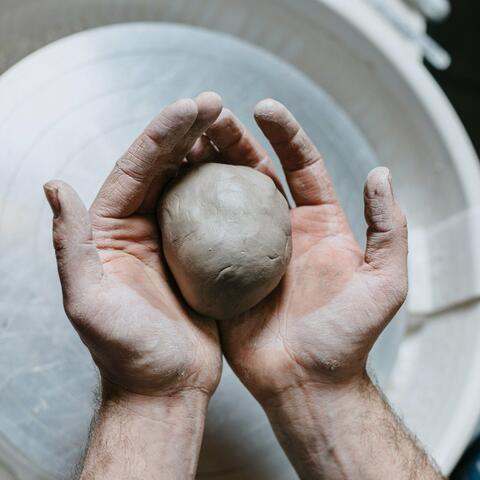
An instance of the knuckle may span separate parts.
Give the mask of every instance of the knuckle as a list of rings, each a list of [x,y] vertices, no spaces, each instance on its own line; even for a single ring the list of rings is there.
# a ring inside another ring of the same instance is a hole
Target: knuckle
[[[381,259],[385,261],[387,260],[390,254],[390,249],[395,241],[396,237],[396,232],[387,228],[379,230],[377,226],[378,231],[371,231],[369,238],[369,244],[367,248],[373,252],[375,252],[375,257],[382,257]]]
[[[142,182],[142,177],[139,170],[137,159],[131,151],[128,154],[117,161],[116,166],[117,170],[122,174],[130,178],[136,182]]]
[[[173,150],[174,145],[170,142],[166,141],[159,143],[145,130],[129,148],[125,154],[116,162],[116,167],[119,172],[131,178],[136,181],[143,181],[145,177],[145,170],[149,170],[153,168],[158,159],[162,156],[170,154]]]
[[[170,139],[168,134],[160,138],[151,128],[147,128],[140,136],[134,145],[138,153],[140,153],[147,157],[155,159],[160,155],[171,153],[176,142],[176,139]]]

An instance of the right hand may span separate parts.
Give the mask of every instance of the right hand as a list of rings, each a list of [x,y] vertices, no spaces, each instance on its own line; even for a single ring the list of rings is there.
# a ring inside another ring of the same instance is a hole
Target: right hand
[[[199,318],[178,296],[162,256],[155,212],[157,201],[167,181],[177,172],[194,143],[217,118],[222,108],[221,100],[216,94],[205,93],[194,99],[180,100],[165,108],[152,122],[117,163],[103,185],[88,212],[73,188],[58,180],[45,184],[45,193],[54,213],[53,236],[66,313],[90,352],[101,373],[103,383],[119,394],[152,397],[181,395],[194,391],[209,399],[219,382],[222,360],[215,322]]]

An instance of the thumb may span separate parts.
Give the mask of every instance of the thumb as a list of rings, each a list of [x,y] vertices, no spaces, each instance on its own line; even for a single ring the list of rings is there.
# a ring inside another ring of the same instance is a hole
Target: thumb
[[[54,180],[44,185],[44,191],[53,213],[53,240],[57,261],[57,265],[62,289],[65,308],[69,317],[76,317],[74,310],[80,305],[80,300],[91,286],[100,281],[102,274],[102,266],[93,239],[89,214],[78,195],[71,186],[63,182]]]
[[[378,167],[371,171],[367,178],[364,190],[365,218],[368,225],[365,258],[366,263],[375,269],[388,274],[397,282],[407,281],[407,263],[408,245],[406,217],[394,198],[389,170],[384,167]]]

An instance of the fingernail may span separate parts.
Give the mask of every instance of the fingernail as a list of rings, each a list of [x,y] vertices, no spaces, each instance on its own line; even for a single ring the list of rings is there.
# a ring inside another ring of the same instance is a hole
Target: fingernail
[[[58,188],[54,186],[47,183],[43,187],[47,200],[51,208],[54,218],[57,218],[60,214],[61,208],[58,196]]]
[[[388,168],[384,167],[377,167],[369,173],[366,184],[366,190],[371,198],[377,196],[383,197],[391,194],[392,190],[391,187],[390,176],[390,172]]]

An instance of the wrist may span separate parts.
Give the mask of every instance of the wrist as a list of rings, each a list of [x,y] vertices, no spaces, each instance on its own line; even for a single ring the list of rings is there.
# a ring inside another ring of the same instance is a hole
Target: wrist
[[[122,479],[135,477],[144,479],[167,478],[194,479],[202,439],[209,396],[200,390],[178,392],[174,395],[154,396],[143,395],[127,391],[103,380],[101,404],[97,414],[83,468],[81,479],[111,478]]]
[[[169,391],[162,394],[151,395],[135,393],[118,386],[103,378],[101,384],[101,409],[115,410],[123,415],[132,416],[137,416],[154,421],[164,421],[169,418],[175,419],[176,422],[191,421],[192,418],[204,421],[208,405],[210,398],[210,394],[200,389],[184,389],[173,392]]]
[[[314,406],[315,410],[324,407],[330,410],[335,409],[341,410],[347,408],[352,407],[367,398],[373,393],[376,392],[376,388],[366,372],[363,372],[347,380],[340,382],[327,382],[315,380],[305,380],[296,382],[285,388],[265,396],[260,401],[261,405],[267,413],[278,411],[302,411],[308,415],[308,406]]]
[[[440,478],[431,467],[427,457],[414,443],[373,383],[365,373],[345,382],[327,385],[315,383],[309,383],[283,391],[268,402],[264,407],[277,437],[301,479],[329,478],[334,479],[366,478],[373,479],[396,478],[421,478],[436,479]]]
[[[304,479],[317,478],[358,478],[352,475],[328,475],[325,473],[339,468],[343,471],[348,460],[344,454],[344,447],[353,435],[358,442],[358,419],[375,416],[376,407],[374,399],[378,397],[375,387],[366,374],[356,376],[345,382],[332,384],[331,383],[305,382],[279,392],[262,404],[277,438],[289,457],[300,478]],[[330,465],[332,461],[339,465]]]
[[[296,359],[292,360],[292,355],[272,355],[269,362],[254,362],[247,357],[240,362],[235,362],[235,358],[229,360],[230,364],[241,380],[255,398],[265,409],[272,404],[284,403],[292,395],[306,395],[315,393],[315,395],[325,392],[325,395],[342,395],[351,390],[360,389],[371,382],[366,371],[366,364],[361,359],[352,366],[350,360],[344,362],[336,360],[329,361],[301,362]]]

